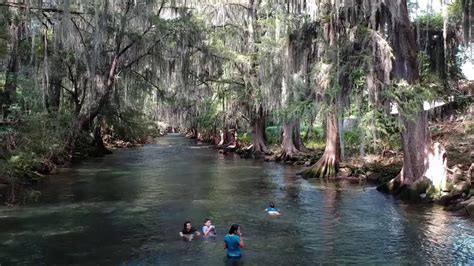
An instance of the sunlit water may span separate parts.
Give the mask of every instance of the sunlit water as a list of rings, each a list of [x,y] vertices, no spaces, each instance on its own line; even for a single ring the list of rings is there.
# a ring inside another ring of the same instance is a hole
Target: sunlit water
[[[351,263],[474,264],[474,224],[472,220],[450,214],[432,206],[407,206],[377,191],[372,187],[301,179],[295,176],[296,168],[280,164],[241,159],[232,155],[223,155],[205,146],[198,146],[179,136],[168,136],[159,139],[157,144],[134,149],[120,150],[107,157],[88,160],[51,178],[42,185],[42,196],[38,203],[9,209],[0,208],[0,264],[92,264],[222,265],[225,261],[223,237],[232,223],[240,223],[247,247],[243,250],[245,265],[310,265],[316,263]],[[178,234],[185,220],[191,220],[196,228],[201,228],[203,221],[207,216],[214,220],[219,236],[214,240],[196,239],[190,242],[180,241]],[[263,212],[269,201],[274,201],[283,213],[280,217],[269,217]]]

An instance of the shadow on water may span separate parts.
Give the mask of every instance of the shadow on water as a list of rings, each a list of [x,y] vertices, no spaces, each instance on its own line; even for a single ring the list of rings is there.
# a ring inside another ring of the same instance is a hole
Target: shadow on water
[[[208,146],[192,144],[190,140],[177,136],[162,137],[156,144],[138,148],[118,151],[107,157],[86,161],[47,180],[43,185],[40,202],[11,209],[0,209],[0,264],[95,264],[224,265],[223,237],[232,223],[240,224],[247,245],[243,252],[243,265],[275,264],[284,265],[323,263],[474,264],[474,225],[472,221],[452,215],[435,206],[417,205],[405,205],[390,197],[379,193],[372,187],[363,187],[344,182],[329,182],[301,179],[295,175],[297,168],[279,164],[240,159],[236,156],[218,154]],[[196,228],[200,229],[205,218],[213,218],[219,236],[214,240],[196,239],[190,242],[182,242],[177,235],[184,221],[191,220]],[[274,201],[283,214],[278,217],[267,216],[264,211],[270,201]]]

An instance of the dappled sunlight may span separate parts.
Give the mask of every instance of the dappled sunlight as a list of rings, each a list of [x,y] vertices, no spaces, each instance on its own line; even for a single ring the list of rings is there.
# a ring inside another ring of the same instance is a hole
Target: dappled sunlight
[[[474,215],[472,147],[474,75],[474,7],[471,0],[154,0],[56,0],[40,1],[8,0],[0,3],[0,200],[5,206],[0,209],[0,264],[66,265],[70,264],[115,265],[220,265],[236,262],[243,265],[382,264],[474,264],[474,225],[470,216]],[[227,251],[221,244],[231,225],[237,230],[246,247],[231,233],[226,238]],[[211,219],[216,238],[207,235]]]

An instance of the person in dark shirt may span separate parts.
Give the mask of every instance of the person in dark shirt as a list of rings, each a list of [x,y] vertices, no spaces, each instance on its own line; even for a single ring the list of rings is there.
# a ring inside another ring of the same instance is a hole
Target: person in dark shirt
[[[192,225],[190,221],[186,221],[183,226],[182,232],[181,230],[179,233],[179,234],[183,239],[184,240],[190,241],[191,240],[195,237],[193,236],[199,236],[200,234]]]

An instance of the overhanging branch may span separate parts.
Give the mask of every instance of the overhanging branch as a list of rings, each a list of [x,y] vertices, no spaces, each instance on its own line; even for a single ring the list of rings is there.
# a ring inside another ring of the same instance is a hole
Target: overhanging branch
[[[20,3],[8,2],[3,2],[5,3],[0,3],[0,6],[4,6],[14,8],[18,8],[32,10],[43,12],[60,13],[65,13],[65,11],[57,8],[48,8],[32,7],[25,4]],[[82,12],[74,11],[68,11],[69,13],[74,14],[82,14]]]

